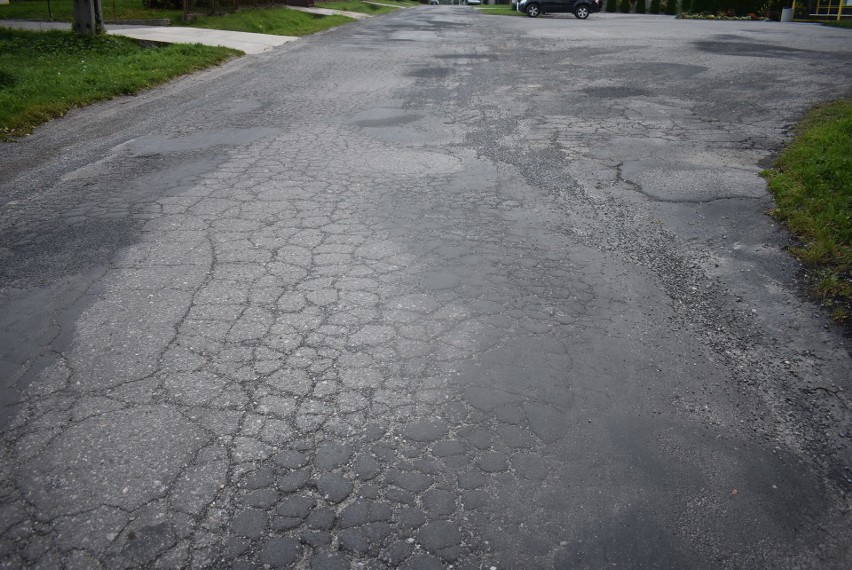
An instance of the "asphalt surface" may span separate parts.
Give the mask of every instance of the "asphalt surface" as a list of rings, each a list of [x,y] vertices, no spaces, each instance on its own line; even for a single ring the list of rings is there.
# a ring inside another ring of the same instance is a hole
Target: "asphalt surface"
[[[424,7],[359,22],[229,63],[141,95],[75,111],[16,143],[0,145],[0,375],[2,379],[0,557],[5,567],[603,568],[614,567],[848,568],[850,561],[850,360],[847,341],[800,291],[801,268],[783,250],[791,240],[765,213],[773,206],[758,172],[789,137],[789,126],[810,106],[848,93],[852,74],[851,32],[799,24],[679,21],[667,17],[594,15],[590,19],[493,17],[466,8]]]

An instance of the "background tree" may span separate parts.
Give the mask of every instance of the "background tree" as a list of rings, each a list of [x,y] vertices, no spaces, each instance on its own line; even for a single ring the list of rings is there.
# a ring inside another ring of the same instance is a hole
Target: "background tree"
[[[665,13],[669,15],[674,15],[678,13],[678,0],[666,0]]]
[[[758,14],[764,11],[771,6],[771,2],[767,2],[766,0],[728,0],[720,7],[724,9],[732,9],[736,16],[744,16],[750,13]],[[806,9],[808,6],[808,1],[801,1],[796,4]]]
[[[616,12],[617,8],[618,0],[606,0],[605,11],[611,13]]]
[[[630,0],[620,0],[619,7],[619,11],[623,13],[630,13],[631,7],[631,5]]]
[[[652,0],[650,6],[649,12],[652,14],[659,14],[661,9],[661,0]]]
[[[690,12],[698,14],[701,13],[707,13],[714,14],[718,12],[720,3],[719,0],[692,0]]]
[[[635,13],[640,14],[642,14],[646,13],[646,0],[636,0],[635,9]]]

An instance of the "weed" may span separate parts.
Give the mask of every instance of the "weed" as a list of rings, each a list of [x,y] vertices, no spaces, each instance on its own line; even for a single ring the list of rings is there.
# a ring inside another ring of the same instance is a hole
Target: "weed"
[[[776,161],[775,170],[763,171],[778,206],[770,213],[777,219],[785,223],[801,242],[801,246],[791,248],[791,252],[810,266],[814,288],[821,299],[832,306],[834,315],[846,320],[852,313],[852,156],[848,153],[852,145],[852,98],[828,104],[813,110],[796,128],[796,137]]]

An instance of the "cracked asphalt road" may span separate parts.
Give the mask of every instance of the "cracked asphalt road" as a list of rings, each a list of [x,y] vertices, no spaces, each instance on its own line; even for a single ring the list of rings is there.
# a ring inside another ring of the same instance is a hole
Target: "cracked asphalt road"
[[[852,68],[850,31],[793,24],[679,21],[662,17],[596,15],[588,20],[499,18],[458,7],[412,9],[330,31],[148,92],[71,113],[18,143],[0,146],[0,337],[2,408],[0,555],[4,567],[265,567],[354,568],[849,567],[849,345],[799,289],[799,267],[783,250],[790,240],[765,214],[773,205],[757,172],[789,137],[788,127],[811,105],[848,93]]]

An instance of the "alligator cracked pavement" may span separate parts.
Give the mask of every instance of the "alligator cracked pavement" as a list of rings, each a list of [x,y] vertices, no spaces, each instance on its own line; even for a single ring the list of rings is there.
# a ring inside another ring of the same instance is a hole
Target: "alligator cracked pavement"
[[[21,141],[0,147],[0,368],[2,403],[0,558],[4,567],[597,568],[604,567],[849,567],[849,346],[818,308],[798,293],[799,266],[782,250],[790,238],[765,215],[772,203],[757,172],[788,137],[787,128],[807,107],[848,91],[852,54],[848,31],[795,24],[690,21],[600,14],[588,20],[496,18],[462,7],[423,7],[359,22],[189,77],[148,93],[76,111]]]

